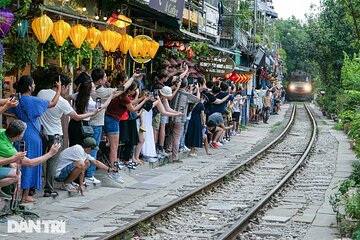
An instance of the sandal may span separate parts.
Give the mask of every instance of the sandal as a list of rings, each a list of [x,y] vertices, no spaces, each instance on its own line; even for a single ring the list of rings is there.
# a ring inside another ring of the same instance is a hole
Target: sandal
[[[36,199],[32,198],[30,198],[30,197],[26,199],[22,199],[21,202],[22,203],[36,203]]]
[[[48,197],[52,196],[55,197],[59,195],[58,192],[54,191],[44,191],[44,193],[43,197]]]

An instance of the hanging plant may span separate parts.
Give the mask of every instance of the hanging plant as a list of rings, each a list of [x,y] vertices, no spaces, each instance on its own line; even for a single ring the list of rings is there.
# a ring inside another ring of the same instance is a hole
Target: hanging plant
[[[33,69],[37,67],[38,63],[37,62],[39,54],[38,52],[39,44],[36,40],[32,38],[28,39],[18,38],[20,39],[15,40],[10,49],[10,56],[14,63],[14,67],[20,70],[21,71],[28,65]]]
[[[104,52],[102,48],[98,46],[93,50],[92,59],[92,67],[94,68],[98,68],[102,67],[104,60]],[[82,61],[82,64],[87,67],[89,67],[90,63],[90,56],[86,55],[86,57],[85,55]]]
[[[84,65],[83,60],[86,59],[90,59],[91,53],[91,49],[89,45],[85,40],[79,49],[76,49],[74,45],[71,42],[69,38],[64,42],[64,43],[61,49],[62,55],[62,60],[63,64],[68,65],[66,64],[71,64],[76,67],[77,59],[77,52],[79,52],[80,56],[80,60]],[[45,61],[47,61],[46,65],[48,65],[49,58],[50,59],[57,59],[59,55],[59,48],[52,37],[50,37],[46,43],[45,42],[44,47]]]

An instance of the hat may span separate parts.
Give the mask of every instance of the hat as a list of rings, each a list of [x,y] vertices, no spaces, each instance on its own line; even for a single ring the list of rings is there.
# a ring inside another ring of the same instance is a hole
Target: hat
[[[153,105],[153,102],[151,100],[147,100],[143,106],[142,108],[148,112],[152,109]]]
[[[78,76],[74,82],[75,85],[78,86],[82,83],[89,82],[91,82],[92,81],[90,75],[85,72],[81,72],[79,76]]]
[[[171,97],[172,95],[172,89],[170,87],[166,86],[165,86],[160,90],[160,94],[166,97]]]
[[[91,148],[95,150],[98,150],[98,147],[96,141],[93,137],[88,137],[84,139],[82,144],[83,148]]]

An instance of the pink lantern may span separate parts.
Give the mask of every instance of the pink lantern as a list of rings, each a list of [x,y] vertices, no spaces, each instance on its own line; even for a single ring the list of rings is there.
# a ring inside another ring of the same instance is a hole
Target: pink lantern
[[[0,38],[4,38],[9,31],[14,21],[14,14],[8,10],[4,8],[3,8],[1,9],[0,10]]]

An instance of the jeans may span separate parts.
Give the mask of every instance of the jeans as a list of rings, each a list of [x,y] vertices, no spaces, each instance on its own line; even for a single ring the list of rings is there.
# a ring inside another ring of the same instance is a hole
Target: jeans
[[[188,121],[187,119],[184,125],[184,128],[181,136],[179,149],[183,149],[185,146],[185,140],[186,134],[188,127],[189,123],[189,119]]]
[[[98,147],[99,146],[101,138],[102,132],[102,126],[92,126],[94,133],[93,137],[96,141]],[[85,172],[85,177],[89,177],[89,178],[93,177],[96,170],[96,166],[90,161],[90,165],[88,169]],[[97,150],[92,150],[90,154],[92,157],[96,159],[97,157]]]
[[[54,181],[56,170],[57,165],[58,161],[58,157],[61,151],[59,150],[57,153],[57,154],[50,158],[46,161],[45,178],[45,185],[44,190],[46,191],[53,192],[54,190]],[[48,135],[48,139],[46,147],[45,145],[47,151],[46,152],[50,149],[54,142],[54,136],[52,135]],[[63,145],[63,140],[61,136],[61,145]]]
[[[263,110],[263,122],[267,122],[269,118],[270,112],[270,107],[264,107]]]

